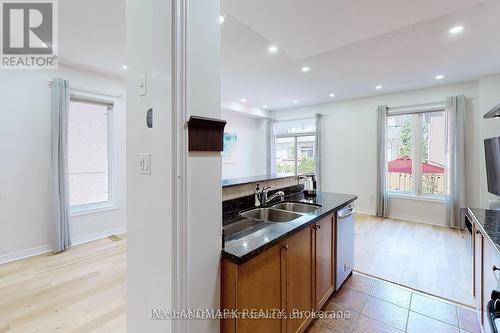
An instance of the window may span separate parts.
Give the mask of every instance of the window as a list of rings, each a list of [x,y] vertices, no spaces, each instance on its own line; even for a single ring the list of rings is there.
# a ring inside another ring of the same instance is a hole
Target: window
[[[315,165],[316,161],[315,157],[317,152],[316,151],[315,137],[316,131],[314,118],[309,118],[305,119],[293,120],[276,122],[274,128],[274,132],[276,136],[275,146],[276,164],[276,173],[292,173],[297,174],[314,173],[316,169]]]
[[[112,167],[111,135],[111,115],[112,105],[72,98],[70,102],[68,125],[68,158],[69,180],[69,200],[72,212],[100,209],[112,205],[113,194]]]
[[[388,172],[387,179],[389,192],[432,197],[443,197],[446,193],[446,177],[447,173],[446,164],[446,117],[444,111],[435,111],[431,112],[387,116],[387,168]]]

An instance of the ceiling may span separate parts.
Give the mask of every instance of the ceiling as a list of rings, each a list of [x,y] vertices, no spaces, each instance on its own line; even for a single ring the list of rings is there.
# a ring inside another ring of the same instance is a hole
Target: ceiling
[[[222,44],[222,97],[226,100],[238,102],[245,98],[245,105],[260,107],[265,104],[271,110],[309,105],[471,80],[487,74],[500,72],[500,34],[498,24],[500,20],[500,0],[377,0],[252,0],[222,0],[222,11],[226,20],[221,24]],[[462,34],[451,35],[448,29],[460,24],[465,28]],[[276,45],[280,50],[273,55],[268,52],[269,45]],[[311,69],[306,74],[301,71],[302,66],[307,66]],[[437,74],[445,75],[443,80],[435,80]],[[376,85],[382,85],[383,89],[375,90]],[[336,97],[328,97],[331,92]]]
[[[59,30],[60,46],[59,55],[60,63],[113,76],[124,79],[126,71],[122,68],[126,60],[126,31],[125,0],[64,0],[59,2]]]

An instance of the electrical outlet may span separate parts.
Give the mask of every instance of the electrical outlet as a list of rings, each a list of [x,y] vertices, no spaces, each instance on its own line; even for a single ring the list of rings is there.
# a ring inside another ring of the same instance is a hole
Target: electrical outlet
[[[139,155],[139,168],[140,174],[146,175],[150,175],[151,173],[151,154],[149,153],[142,153],[140,154]]]

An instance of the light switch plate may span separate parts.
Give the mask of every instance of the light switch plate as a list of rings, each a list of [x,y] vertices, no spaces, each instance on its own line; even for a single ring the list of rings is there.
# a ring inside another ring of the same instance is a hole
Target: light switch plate
[[[149,153],[142,153],[140,154],[139,155],[139,168],[140,174],[146,175],[150,175],[151,173],[151,154]]]
[[[144,96],[147,94],[146,79],[146,74],[141,74],[138,79],[137,84],[138,89],[139,93],[140,96]]]

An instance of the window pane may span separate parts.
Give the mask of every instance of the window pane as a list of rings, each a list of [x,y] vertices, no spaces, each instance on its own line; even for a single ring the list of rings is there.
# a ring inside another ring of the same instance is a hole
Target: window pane
[[[297,138],[298,152],[298,173],[315,173],[315,136],[305,136]]]
[[[276,138],[276,173],[295,173],[295,137],[289,138]]]
[[[444,195],[446,192],[446,152],[445,148],[446,140],[445,134],[446,126],[444,112],[422,113],[422,194],[427,195]]]
[[[315,122],[316,122],[315,118],[306,118],[304,119],[280,121],[275,123],[274,130],[275,135],[293,134],[302,133],[315,132]]]
[[[108,140],[107,107],[99,105],[71,101],[69,113],[68,136],[69,191],[70,204],[71,206],[91,203],[104,202],[108,200]]]
[[[388,173],[387,181],[389,190],[394,191],[413,192],[413,163],[412,159],[413,153],[413,140],[412,135],[413,119],[411,115],[403,115],[401,116],[392,116],[387,118],[387,151]]]

